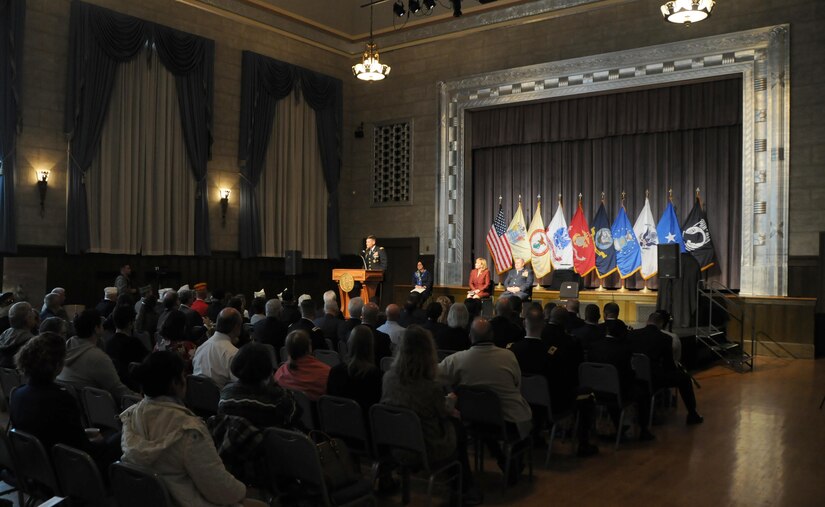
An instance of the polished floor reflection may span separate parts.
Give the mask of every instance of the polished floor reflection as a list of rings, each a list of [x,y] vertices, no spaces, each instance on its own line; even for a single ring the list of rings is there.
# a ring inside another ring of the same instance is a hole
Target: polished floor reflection
[[[648,443],[630,442],[614,451],[610,442],[600,441],[600,455],[581,460],[571,456],[567,443],[556,445],[550,468],[537,467],[534,482],[525,481],[501,493],[501,476],[494,462],[487,462],[485,473],[479,477],[484,489],[486,505],[541,506],[555,505],[566,506],[825,506],[825,411],[817,409],[825,393],[825,360],[791,360],[757,357],[755,372],[740,374],[720,366],[699,373],[695,376],[703,388],[697,390],[699,410],[705,417],[704,425],[686,427],[684,406],[664,413],[663,424],[652,427],[657,441]],[[426,505],[426,496],[420,486],[416,486],[412,505]],[[400,496],[378,499],[381,506],[400,505]]]

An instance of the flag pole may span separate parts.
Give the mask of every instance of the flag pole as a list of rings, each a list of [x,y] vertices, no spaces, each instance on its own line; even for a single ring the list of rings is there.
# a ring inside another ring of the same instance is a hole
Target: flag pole
[[[600,276],[598,276],[598,269],[597,271],[597,277],[599,282],[599,286],[594,290],[601,292],[606,290],[604,286],[604,279]],[[605,201],[605,193],[603,190],[601,193],[601,204],[603,205]],[[595,239],[594,237],[594,241],[595,243]]]
[[[542,289],[541,284],[537,275],[535,275],[535,266],[532,266],[532,262],[531,261],[531,265],[534,272],[534,283],[535,281],[534,289]],[[541,197],[540,193],[537,196],[537,208],[540,212]],[[528,233],[529,235],[529,230]]]
[[[498,273],[498,283],[495,287],[495,289],[499,290],[503,290],[504,288],[502,282],[502,275]],[[499,205],[501,209],[502,203],[502,195],[499,195]]]
[[[625,285],[626,281],[626,279],[621,277],[621,273],[620,272],[621,285],[619,289],[618,288],[618,292],[628,292],[628,290]],[[625,191],[621,191],[621,207],[624,208],[624,204],[626,195]]]
[[[651,292],[647,285],[647,280],[643,279],[643,288],[640,292],[646,294]],[[648,188],[645,192],[646,201],[648,198],[649,200],[649,190]]]

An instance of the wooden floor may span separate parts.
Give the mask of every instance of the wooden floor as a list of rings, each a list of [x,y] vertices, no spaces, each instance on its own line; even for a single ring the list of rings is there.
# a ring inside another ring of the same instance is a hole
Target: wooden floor
[[[494,462],[487,461],[485,473],[477,477],[485,496],[484,505],[530,506],[795,506],[825,506],[825,410],[817,409],[825,392],[825,360],[794,360],[757,357],[755,372],[740,374],[720,366],[698,373],[696,377],[703,387],[697,391],[699,410],[705,417],[704,425],[685,427],[683,407],[666,412],[664,424],[652,427],[658,440],[648,443],[630,442],[613,451],[612,442],[599,441],[600,455],[585,459],[572,458],[569,443],[556,444],[550,468],[537,465],[533,482],[522,481],[502,494],[501,477]],[[412,505],[428,505],[420,483],[414,482]],[[400,505],[400,495],[378,499],[380,506]],[[543,463],[544,453],[535,452],[535,461]],[[443,503],[441,495],[434,504]],[[7,414],[0,414],[4,423]]]
[[[699,411],[706,417],[703,425],[686,427],[684,406],[667,412],[664,424],[652,427],[656,442],[623,444],[615,453],[611,442],[599,441],[600,455],[580,460],[570,455],[570,447],[564,443],[555,447],[550,468],[538,466],[532,484],[524,480],[503,494],[501,476],[494,462],[488,462],[480,478],[485,497],[484,505],[545,506],[825,506],[825,410],[817,409],[825,392],[825,360],[791,360],[757,357],[755,372],[740,374],[718,365],[695,376],[702,386],[697,392]],[[412,505],[427,505],[425,493],[417,486]],[[399,496],[379,499],[380,506],[400,505]],[[536,453],[535,458],[543,463],[544,455]]]

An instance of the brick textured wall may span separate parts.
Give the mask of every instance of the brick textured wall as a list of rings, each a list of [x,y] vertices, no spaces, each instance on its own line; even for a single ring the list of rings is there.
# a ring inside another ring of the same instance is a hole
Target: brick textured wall
[[[662,22],[657,9],[662,0],[641,0],[515,27],[493,29],[394,51],[382,51],[382,60],[394,66],[391,76],[383,82],[368,84],[351,79],[349,68],[357,58],[342,57],[259,28],[245,25],[168,0],[93,0],[95,4],[214,39],[216,44],[214,156],[209,165],[212,247],[216,250],[237,250],[238,200],[232,201],[225,229],[221,227],[217,193],[219,185],[237,189],[237,148],[241,50],[248,49],[344,79],[344,163],[341,188],[343,253],[359,250],[361,238],[369,233],[387,237],[420,237],[421,253],[435,252],[435,208],[438,106],[436,82],[507,68],[610,52],[783,23],[791,24],[791,172],[789,237],[791,255],[816,255],[818,231],[825,230],[825,142],[825,96],[821,92],[825,79],[825,2],[813,0],[743,0],[719,2],[712,18],[687,29]],[[18,225],[21,245],[64,245],[65,236],[66,146],[62,131],[68,33],[69,0],[28,0],[24,70],[24,130],[18,141]],[[410,117],[414,125],[413,205],[377,209],[370,206],[369,183],[372,156],[371,123]],[[44,167],[53,170],[45,219],[39,218],[34,169]],[[352,134],[360,122],[365,122],[367,137],[356,140]]]

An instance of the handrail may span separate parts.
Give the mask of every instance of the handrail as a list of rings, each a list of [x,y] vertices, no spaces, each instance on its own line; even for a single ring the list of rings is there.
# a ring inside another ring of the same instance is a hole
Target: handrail
[[[728,307],[713,299],[713,297],[709,298],[710,303],[717,306],[728,314],[728,315],[741,323],[744,323],[745,309],[745,303],[736,300],[740,297],[732,292],[723,292],[713,286],[714,283],[726,291],[730,291],[730,289],[717,281],[709,281],[699,280],[697,284],[698,291],[703,294],[717,295],[723,297],[726,302],[731,304],[740,312],[740,316],[733,314]],[[734,298],[728,298],[729,294],[735,296]]]

